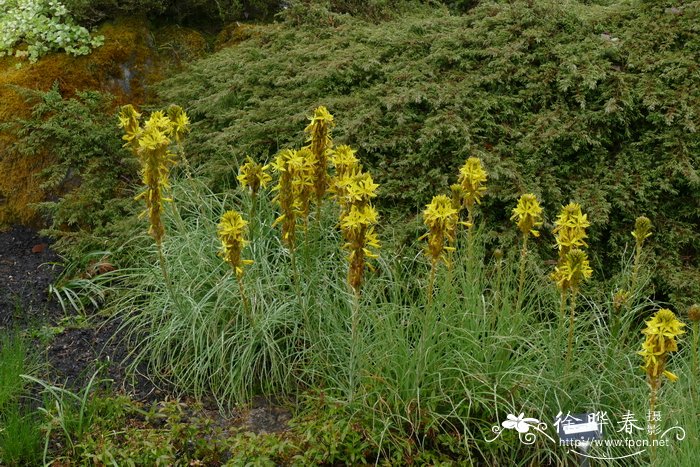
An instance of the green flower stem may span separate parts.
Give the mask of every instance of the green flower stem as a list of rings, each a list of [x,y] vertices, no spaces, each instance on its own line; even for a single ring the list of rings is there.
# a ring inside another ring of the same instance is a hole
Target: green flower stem
[[[693,345],[692,350],[693,354],[692,365],[692,375],[694,384],[691,386],[695,389],[697,387],[698,369],[698,348],[700,333],[700,322],[696,321],[693,324]]]
[[[245,314],[249,324],[254,325],[252,311],[250,303],[245,293],[245,290],[243,284],[242,278],[237,276],[237,280],[239,288],[239,292],[241,297]]]
[[[576,305],[576,290],[572,290],[571,298],[570,303],[570,314],[569,325],[568,342],[566,358],[566,373],[568,374],[570,370],[572,357],[573,345],[574,330],[575,322],[574,316]]]
[[[432,302],[433,296],[434,287],[434,283],[436,275],[437,263],[436,261],[431,261],[431,269],[428,283],[427,292],[427,305],[430,306]]]
[[[527,251],[528,234],[523,234],[523,241],[519,269],[519,282],[516,303],[516,312],[520,312],[522,305],[522,296],[524,288],[525,282],[528,249]]]

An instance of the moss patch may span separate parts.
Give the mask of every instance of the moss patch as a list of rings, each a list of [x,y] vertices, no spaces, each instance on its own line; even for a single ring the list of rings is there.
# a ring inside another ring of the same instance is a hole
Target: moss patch
[[[29,116],[31,108],[36,102],[23,88],[39,91],[48,91],[56,82],[63,97],[72,97],[82,90],[96,90],[114,95],[113,107],[105,110],[105,117],[110,119],[115,107],[126,103],[143,104],[151,98],[147,86],[164,78],[169,71],[185,62],[202,55],[206,47],[206,41],[198,32],[185,28],[166,27],[152,32],[146,21],[138,19],[121,19],[103,26],[96,32],[105,36],[105,44],[87,56],[73,57],[60,53],[51,54],[32,64],[8,57],[0,60],[0,101],[4,103],[0,110],[0,124]],[[50,148],[28,156],[15,149],[9,149],[16,138],[12,130],[0,132],[0,226],[14,223],[37,224],[36,212],[32,204],[45,200],[47,195],[37,175],[56,160]]]

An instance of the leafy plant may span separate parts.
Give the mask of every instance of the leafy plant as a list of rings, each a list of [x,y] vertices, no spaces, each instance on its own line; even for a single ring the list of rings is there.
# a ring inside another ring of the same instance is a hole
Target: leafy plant
[[[48,218],[48,228],[44,231],[58,240],[53,246],[72,262],[78,262],[83,271],[87,269],[92,258],[84,255],[97,250],[102,251],[111,245],[109,238],[130,238],[136,225],[131,215],[136,209],[133,185],[137,181],[138,161],[121,147],[119,131],[111,117],[113,113],[113,97],[108,94],[91,91],[79,92],[74,98],[63,98],[56,83],[48,92],[26,91],[35,103],[30,118],[16,120],[3,126],[2,130],[14,133],[16,138],[5,157],[15,157],[23,159],[37,158],[50,149],[52,162],[39,176],[42,181],[41,187],[47,194],[47,200],[37,206]],[[118,262],[118,258],[112,257],[111,262]]]
[[[589,233],[591,263],[611,265],[596,279],[607,280],[617,274],[629,237],[629,226],[643,212],[656,225],[667,226],[648,241],[649,260],[661,259],[655,269],[655,292],[679,305],[692,303],[700,292],[698,213],[698,113],[700,98],[692,57],[700,48],[695,31],[698,19],[697,1],[682,7],[682,14],[667,13],[663,5],[653,2],[515,1],[483,1],[460,16],[439,8],[413,9],[379,25],[342,15],[342,25],[304,3],[315,22],[250,27],[248,38],[197,63],[160,87],[162,98],[186,105],[197,131],[189,140],[188,153],[215,192],[231,188],[238,162],[248,153],[264,160],[281,148],[303,144],[298,132],[307,114],[323,102],[338,121],[333,134],[336,144],[350,144],[382,187],[377,204],[387,217],[401,224],[447,185],[456,182],[456,170],[469,157],[480,157],[489,172],[489,193],[482,203],[490,231],[507,245],[515,234],[508,226],[510,208],[523,192],[535,193],[547,213],[570,201],[578,202],[594,221]],[[549,255],[546,238],[532,254]]]
[[[0,4],[0,56],[13,55],[17,57],[27,57],[30,62],[35,62],[42,56],[50,52],[62,50],[71,55],[87,55],[92,48],[102,46],[104,39],[103,35],[92,37],[87,29],[76,24],[73,20],[64,4],[57,0],[3,0]]]

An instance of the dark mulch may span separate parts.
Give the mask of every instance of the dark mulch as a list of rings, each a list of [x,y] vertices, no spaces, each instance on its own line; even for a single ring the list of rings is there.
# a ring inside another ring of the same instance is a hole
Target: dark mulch
[[[144,377],[127,378],[122,362],[127,356],[127,350],[122,340],[116,334],[118,323],[105,321],[98,316],[91,316],[87,325],[72,326],[57,299],[49,294],[49,287],[61,271],[60,257],[50,249],[51,240],[41,236],[34,230],[20,226],[16,226],[8,231],[0,232],[0,329],[18,329],[37,336],[35,340],[48,361],[49,367],[44,377],[52,383],[64,385],[74,390],[84,387],[98,368],[104,369],[98,375],[98,379],[111,379],[115,389],[122,390],[138,399],[151,401],[163,399],[164,393]],[[49,339],[43,339],[37,330],[43,329],[53,330]],[[75,310],[65,310],[70,314]]]
[[[15,227],[8,231],[0,233],[0,328],[24,328],[37,323],[54,322],[63,315],[59,304],[50,300],[48,286],[60,269],[55,263],[59,261],[59,257],[48,247],[50,240],[40,236],[33,230],[23,227]]]

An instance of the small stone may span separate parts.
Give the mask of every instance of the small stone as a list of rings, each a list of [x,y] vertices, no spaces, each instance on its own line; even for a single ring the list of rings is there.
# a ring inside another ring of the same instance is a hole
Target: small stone
[[[48,246],[48,244],[44,243],[40,243],[42,244],[38,244],[34,245],[31,251],[32,251],[32,253],[36,254],[44,252]]]

